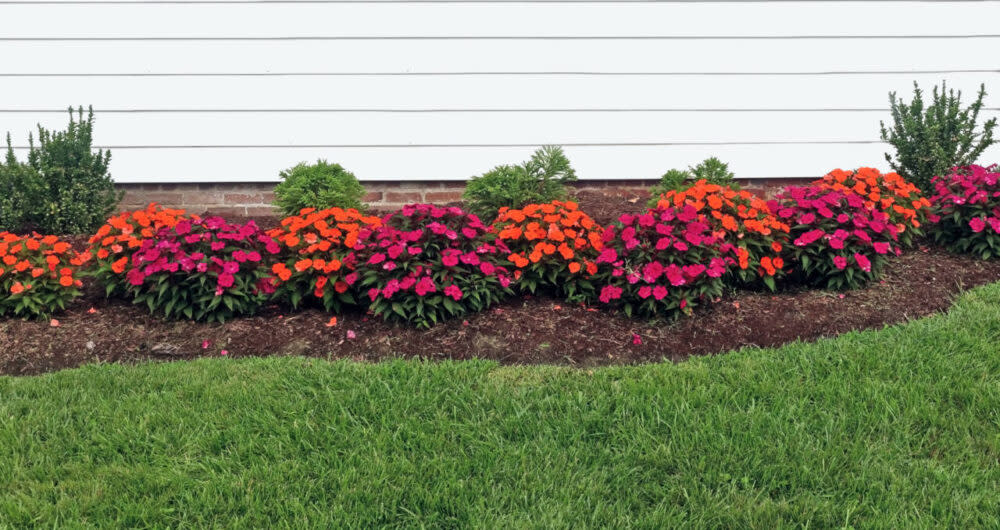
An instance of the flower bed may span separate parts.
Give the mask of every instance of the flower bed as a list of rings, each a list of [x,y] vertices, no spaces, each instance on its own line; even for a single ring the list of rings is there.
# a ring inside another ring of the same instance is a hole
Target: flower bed
[[[178,221],[173,228],[163,227],[150,238],[143,239],[131,259],[131,267],[127,273],[128,284],[127,294],[137,304],[146,305],[150,310],[168,317],[221,322],[238,315],[252,315],[267,299],[272,290],[267,270],[262,263],[266,254],[274,255],[279,252],[278,243],[259,230],[253,221],[242,225],[230,224],[218,217]]]
[[[723,257],[720,238],[713,234],[705,216],[692,205],[685,204],[679,207],[658,207],[639,215],[623,214],[616,223],[606,229],[603,235],[604,247],[597,260],[598,265],[606,265],[599,275],[600,294],[598,298],[601,303],[622,306],[626,314],[661,315],[675,316],[681,313],[689,313],[696,307],[722,295],[723,283],[722,277],[734,260]]]
[[[858,194],[863,199],[866,207],[883,211],[889,216],[889,221],[894,224],[898,232],[900,246],[911,247],[917,237],[923,235],[923,224],[927,221],[930,211],[931,202],[925,198],[917,187],[897,174],[892,172],[884,174],[873,168],[860,168],[854,171],[834,170],[812,184],[817,186],[846,193]]]
[[[932,182],[936,192],[932,198],[934,219],[930,234],[935,241],[946,246],[954,252],[971,253],[986,260],[1000,255],[1000,166],[995,165],[990,167],[974,166],[955,168],[950,175],[935,177]]]
[[[511,294],[511,275],[504,265],[504,257],[511,253],[502,241],[495,241],[478,217],[455,207],[441,208],[427,203],[407,206],[383,218],[382,226],[366,231],[358,247],[358,261],[359,285],[366,294],[373,312],[387,319],[409,322],[420,327],[427,327],[445,319],[480,311]]]
[[[790,227],[773,215],[765,201],[744,190],[737,190],[700,180],[690,187],[679,191],[671,190],[662,196],[658,203],[659,207],[691,205],[703,216],[715,234],[719,234],[723,242],[721,249],[726,254],[736,256],[736,266],[730,269],[737,282],[744,285],[762,283],[772,290],[777,289],[776,281],[784,276],[784,259],[781,253],[787,241]]]
[[[888,214],[878,209],[868,207],[861,195],[833,190],[821,186],[793,187],[786,189],[768,204],[779,218],[793,223],[790,234],[792,241],[786,248],[789,260],[795,268],[795,278],[807,284],[833,289],[857,288],[879,277],[888,257],[900,253],[897,227],[890,222]]]
[[[79,275],[79,269],[90,257],[86,254],[76,254],[68,242],[61,241],[57,236],[34,234],[27,236],[20,236],[3,231],[0,235],[0,315],[11,315],[21,317],[45,317],[57,310],[63,310],[70,301],[80,295],[79,289],[82,285]]]
[[[513,265],[518,285],[523,292],[535,293],[540,286],[571,300],[583,300],[592,295],[594,288],[591,278],[597,271],[596,259],[603,246],[601,237],[603,228],[596,223],[573,202],[554,201],[546,204],[533,204],[520,209],[502,208],[491,230],[511,250],[507,258]]]
[[[198,220],[199,216],[189,216],[184,210],[161,208],[157,203],[151,203],[146,209],[129,212],[123,212],[110,218],[89,240],[89,253],[93,259],[93,274],[99,283],[105,286],[107,295],[124,294],[128,289],[129,282],[126,277],[132,266],[132,255],[139,250],[144,240],[152,238],[163,228],[173,228],[180,221],[186,219]]]
[[[293,307],[299,307],[304,299],[311,297],[318,300],[327,311],[339,312],[344,304],[355,305],[357,301],[351,288],[358,280],[355,251],[362,233],[367,233],[381,225],[381,218],[366,216],[354,209],[331,208],[325,210],[303,209],[300,215],[288,217],[281,221],[281,226],[269,231],[268,235],[276,240],[281,248],[278,262],[272,266],[273,284],[276,289],[275,299],[289,302]]]

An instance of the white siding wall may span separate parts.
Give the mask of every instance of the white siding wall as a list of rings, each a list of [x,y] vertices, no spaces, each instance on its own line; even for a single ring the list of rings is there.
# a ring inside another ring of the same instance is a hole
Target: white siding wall
[[[0,132],[11,131],[20,146],[35,123],[62,128],[67,105],[94,105],[98,120],[95,143],[113,148],[112,170],[118,182],[271,181],[283,167],[320,157],[341,163],[364,179],[463,179],[501,163],[523,160],[539,144],[564,144],[581,178],[654,178],[670,167],[684,167],[713,154],[722,158],[742,177],[813,177],[835,167],[886,166],[878,136],[878,120],[887,119],[887,93],[893,89],[909,100],[913,80],[928,88],[944,79],[970,99],[980,83],[987,83],[989,116],[997,115],[1000,99],[1000,2],[692,2],[644,1],[618,2],[397,1],[161,0],[0,1]],[[1000,150],[993,148],[986,158],[1000,160]]]

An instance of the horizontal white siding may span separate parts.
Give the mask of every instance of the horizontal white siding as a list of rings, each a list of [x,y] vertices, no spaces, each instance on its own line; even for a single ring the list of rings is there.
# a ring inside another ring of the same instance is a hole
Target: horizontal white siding
[[[113,149],[112,171],[119,182],[269,181],[295,162],[323,157],[343,164],[364,179],[463,179],[501,163],[523,160],[537,144],[564,144],[581,178],[654,178],[670,167],[685,167],[713,154],[728,161],[740,177],[796,177],[817,175],[837,166],[885,165],[877,122],[888,118],[887,95],[892,89],[908,100],[914,80],[927,88],[944,79],[971,98],[980,83],[1000,92],[1000,2],[320,2],[101,2],[0,2],[0,132],[11,131],[20,147],[35,124],[62,128],[67,105],[94,105],[98,119],[95,143]],[[1000,97],[989,96],[986,117],[1000,115]],[[1000,159],[1000,149],[993,148],[986,159]]]

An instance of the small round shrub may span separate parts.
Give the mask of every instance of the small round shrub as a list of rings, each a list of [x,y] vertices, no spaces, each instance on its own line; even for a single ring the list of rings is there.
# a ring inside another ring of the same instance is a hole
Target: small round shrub
[[[785,247],[787,259],[793,266],[795,279],[807,284],[832,289],[857,288],[881,276],[883,268],[890,255],[899,255],[898,230],[884,211],[867,207],[861,195],[833,190],[817,186],[800,187],[791,186],[784,189],[769,205],[779,218],[792,224],[790,233],[791,243]]]
[[[647,204],[651,208],[656,207],[660,196],[671,191],[677,192],[686,189],[694,183],[701,181],[720,186],[739,189],[739,184],[735,180],[735,175],[729,169],[728,165],[715,157],[710,157],[696,166],[691,166],[686,170],[670,169],[663,175],[658,183],[650,189],[651,197]]]
[[[316,164],[310,165],[303,162],[279,174],[283,180],[275,188],[276,204],[285,216],[299,215],[303,209],[323,210],[336,207],[344,209],[362,209],[365,190],[356,177],[338,164],[330,164],[323,160],[318,160]]]
[[[729,276],[738,284],[746,286],[762,284],[774,291],[776,282],[785,276],[784,261],[781,253],[788,240],[789,225],[772,214],[766,202],[749,192],[700,180],[688,188],[678,191],[669,191],[660,197],[658,207],[676,207],[691,205],[704,216],[712,231],[722,239],[721,251],[735,257],[736,266],[731,268]]]
[[[371,231],[363,230],[358,252],[357,265],[360,276],[359,286],[371,302],[370,310],[388,320],[404,321],[425,328],[442,320],[480,311],[511,294],[511,275],[503,264],[510,251],[502,241],[495,241],[478,217],[456,207],[440,208],[426,203],[407,206],[385,217],[381,226]]]
[[[721,296],[724,286],[722,278],[732,263],[732,259],[723,256],[720,246],[722,242],[712,231],[705,217],[693,205],[685,204],[678,207],[663,206],[652,209],[641,215],[624,214],[615,223],[605,229],[602,238],[605,244],[596,262],[602,267],[598,274],[600,289],[598,300],[605,304],[621,305],[627,315],[640,314],[650,316],[677,316],[682,313],[690,314],[694,307],[706,304]]]
[[[604,229],[578,208],[575,202],[552,201],[544,204],[533,204],[520,209],[502,208],[491,230],[512,251],[507,258],[514,266],[514,274],[520,289],[534,294],[539,287],[552,290],[572,300],[583,300],[593,293],[593,284],[590,279],[597,271],[596,259],[603,246],[601,235]]]
[[[481,176],[473,177],[467,184],[463,196],[467,210],[483,219],[491,220],[495,218],[501,208],[521,208],[530,204],[537,204],[564,199],[567,195],[566,184],[576,180],[576,175],[562,149],[555,146],[546,146],[535,151],[531,159],[519,165],[507,165],[499,166]]]
[[[878,209],[888,214],[890,222],[895,225],[899,233],[899,244],[905,248],[912,247],[918,237],[923,235],[923,224],[927,221],[931,204],[929,200],[923,196],[919,188],[895,173],[881,173],[875,168],[860,168],[854,171],[834,170],[812,184],[823,188],[860,195],[868,208]]]
[[[0,235],[0,315],[12,315],[31,318],[46,317],[56,310],[63,310],[70,301],[80,295],[81,282],[78,277],[81,266],[87,261],[88,255],[74,252],[70,244],[53,235],[42,236],[36,233],[29,236],[21,236],[3,231]]]
[[[136,304],[146,305],[151,311],[168,317],[222,322],[235,316],[253,314],[267,299],[273,291],[263,256],[278,254],[279,244],[257,228],[253,221],[243,225],[229,224],[218,216],[201,220],[182,219],[172,228],[163,227],[151,238],[142,240],[139,249],[131,256],[131,267],[126,274],[129,284],[127,292]]]
[[[190,216],[182,209],[166,209],[152,202],[145,209],[121,213],[108,219],[88,241],[89,247],[88,252],[93,261],[91,272],[98,282],[104,286],[107,296],[125,294],[129,284],[126,276],[131,267],[131,257],[141,246],[143,240],[152,238],[161,228],[173,228],[180,221],[186,219],[199,220],[197,215]]]
[[[949,175],[933,177],[932,182],[935,192],[931,200],[933,207],[929,234],[933,240],[954,252],[970,253],[984,260],[1000,256],[1000,166],[995,165],[988,167],[973,165],[954,168]]]
[[[318,211],[303,209],[301,215],[287,217],[281,221],[281,226],[268,232],[269,236],[276,240],[282,249],[277,262],[272,266],[273,284],[276,289],[275,298],[286,301],[296,308],[311,297],[320,301],[327,311],[339,312],[343,304],[356,304],[351,287],[358,279],[358,273],[354,271],[356,263],[355,248],[362,230],[371,230],[381,225],[381,218],[365,216],[355,209],[330,208]]]

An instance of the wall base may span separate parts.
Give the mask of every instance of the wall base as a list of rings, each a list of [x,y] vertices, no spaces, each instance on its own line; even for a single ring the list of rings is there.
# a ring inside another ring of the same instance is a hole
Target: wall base
[[[170,183],[166,184],[119,184],[118,188],[126,192],[119,208],[126,210],[141,209],[151,202],[156,202],[166,207],[183,208],[192,213],[202,214],[208,212],[219,215],[237,217],[271,216],[278,213],[273,204],[275,183]],[[446,203],[460,201],[466,182],[416,181],[362,182],[368,192],[364,200],[375,208],[383,210],[395,208],[411,202]],[[650,188],[656,180],[588,180],[574,183],[573,187],[578,190],[602,192],[610,195],[648,197]],[[740,179],[744,188],[762,197],[770,197],[784,186],[804,184],[813,179]]]

